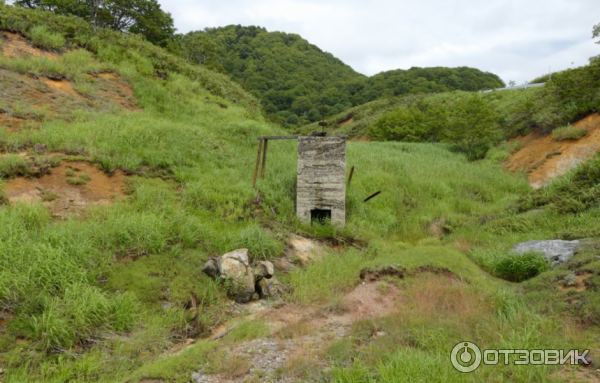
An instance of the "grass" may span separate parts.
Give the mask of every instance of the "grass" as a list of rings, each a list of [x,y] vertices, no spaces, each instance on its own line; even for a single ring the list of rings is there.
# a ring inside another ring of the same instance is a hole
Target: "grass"
[[[575,129],[572,125],[568,125],[563,127],[552,130],[552,138],[554,141],[573,140],[577,140],[585,136],[588,132],[588,128],[581,128]]]
[[[525,179],[505,174],[498,164],[510,148],[499,148],[494,159],[471,162],[445,145],[351,142],[347,146],[348,169],[357,167],[347,194],[347,223],[344,230],[326,225],[304,225],[295,219],[296,142],[277,141],[270,148],[265,177],[252,189],[252,167],[256,157],[256,137],[285,133],[263,120],[253,97],[222,76],[185,63],[133,36],[100,31],[96,36],[84,21],[0,5],[0,26],[28,32],[37,25],[46,24],[50,33],[62,34],[73,49],[56,60],[42,58],[0,59],[5,84],[17,84],[18,74],[63,75],[91,97],[79,103],[60,96],[37,129],[0,133],[0,168],[1,188],[8,178],[29,174],[28,162],[13,153],[43,142],[49,152],[60,151],[99,164],[109,175],[118,168],[130,175],[127,180],[128,197],[111,205],[89,207],[83,217],[55,221],[42,204],[0,206],[0,311],[9,318],[0,340],[5,381],[140,381],[145,378],[176,382],[189,381],[191,372],[203,369],[238,379],[250,366],[242,358],[232,365],[229,353],[214,342],[199,342],[177,355],[162,357],[187,339],[209,334],[211,328],[227,319],[225,290],[201,272],[206,259],[244,246],[253,259],[274,259],[283,254],[291,232],[342,243],[340,250],[325,254],[321,263],[315,262],[280,277],[292,287],[286,300],[302,305],[323,304],[326,312],[340,312],[342,296],[357,286],[361,269],[399,264],[411,273],[422,274],[421,267],[452,272],[458,282],[436,286],[434,277],[412,277],[397,282],[412,303],[401,313],[355,325],[352,341],[323,347],[322,354],[298,354],[288,376],[323,378],[313,357],[326,355],[337,364],[328,377],[335,381],[391,381],[405,377],[424,380],[459,379],[450,369],[445,350],[465,337],[489,346],[579,346],[581,331],[557,331],[569,327],[543,308],[528,308],[509,283],[488,275],[517,242],[530,239],[600,234],[600,210],[594,205],[596,168],[592,166],[533,194]],[[88,81],[90,75],[109,69],[118,73],[132,86],[141,110],[132,113],[108,107],[99,100],[101,82]],[[547,379],[551,369],[486,369],[472,377],[491,380],[498,374],[505,380]],[[232,330],[223,343],[233,344],[268,335],[265,322],[251,320]],[[551,269],[525,282],[530,297],[549,297]],[[10,112],[29,116],[30,106],[13,93],[5,101]],[[584,186],[569,211],[559,208],[569,195],[573,180]],[[448,231],[443,238],[432,238],[426,228],[439,220]],[[311,333],[300,325],[281,331],[283,340]],[[591,291],[585,311],[586,319],[595,316]],[[72,168],[67,175],[73,182],[89,181]],[[525,215],[526,209],[543,207],[543,215]],[[156,68],[169,72],[168,80],[155,78]],[[363,199],[379,189],[382,195],[364,204]],[[373,329],[384,331],[389,337],[370,338]]]
[[[43,49],[54,50],[59,50],[64,48],[66,41],[64,37],[60,34],[50,32],[48,28],[44,25],[40,25],[32,28],[29,35],[33,44],[38,47]]]
[[[529,252],[524,254],[513,254],[501,258],[492,266],[491,271],[494,275],[507,280],[515,282],[520,282],[534,277],[549,269],[551,267],[541,254],[533,252]]]
[[[5,178],[11,178],[17,176],[25,176],[29,174],[29,167],[26,161],[21,157],[16,154],[11,154],[0,157],[0,177]]]

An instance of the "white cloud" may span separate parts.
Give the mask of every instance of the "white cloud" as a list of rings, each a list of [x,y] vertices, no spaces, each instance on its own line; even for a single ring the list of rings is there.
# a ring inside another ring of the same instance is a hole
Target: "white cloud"
[[[591,33],[593,25],[600,22],[595,13],[596,0],[547,0],[543,1],[489,0],[485,2],[473,0],[430,0],[410,1],[374,0],[370,1],[312,0],[266,0],[244,1],[186,0],[174,2],[159,0],[163,8],[171,13],[180,32],[235,24],[264,26],[270,31],[276,30],[300,35],[311,43],[336,56],[359,72],[369,75],[392,69],[407,69],[413,66],[468,66],[495,73],[506,81],[515,79],[519,84],[547,72],[549,66],[557,70],[586,64],[589,57],[600,54],[600,46],[592,44]]]

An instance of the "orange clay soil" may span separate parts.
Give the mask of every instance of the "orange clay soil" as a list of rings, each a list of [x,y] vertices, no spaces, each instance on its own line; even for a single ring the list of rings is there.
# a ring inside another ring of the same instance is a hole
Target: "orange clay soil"
[[[51,52],[45,51],[33,46],[27,39],[17,34],[6,32],[0,33],[4,38],[1,52],[3,56],[18,58],[22,58],[27,56],[42,57],[46,57],[52,59],[56,59],[60,56]]]
[[[55,80],[44,78],[43,81],[46,85],[58,92],[72,96],[74,98],[81,98],[82,96],[76,92],[71,82],[66,79],[59,80]]]
[[[54,217],[63,217],[73,215],[79,216],[87,206],[108,204],[117,199],[125,196],[123,189],[125,185],[126,177],[120,170],[116,170],[113,175],[108,176],[93,164],[86,162],[63,162],[61,165],[52,169],[52,173],[38,178],[17,178],[6,182],[4,192],[12,205],[17,202],[34,203],[42,201],[52,212]],[[90,179],[83,185],[71,185],[67,179],[78,180],[83,175],[88,175]],[[67,172],[73,175],[67,177]]]
[[[4,126],[10,132],[14,132],[18,130],[25,125],[26,121],[26,120],[14,117],[9,117],[8,115],[4,115],[0,114],[0,126]]]
[[[345,121],[340,123],[339,125],[340,127],[343,126],[351,124],[355,122],[354,117],[351,117],[351,118]]]
[[[583,137],[577,140],[553,141],[552,134],[544,135],[538,132],[533,132],[525,136],[512,139],[509,143],[521,142],[521,149],[504,163],[506,169],[513,171],[524,170],[529,173],[528,178],[531,185],[536,189],[545,186],[553,179],[562,175],[579,164],[594,156],[600,148],[600,114],[593,114],[572,125],[576,129],[587,129],[588,133]]]

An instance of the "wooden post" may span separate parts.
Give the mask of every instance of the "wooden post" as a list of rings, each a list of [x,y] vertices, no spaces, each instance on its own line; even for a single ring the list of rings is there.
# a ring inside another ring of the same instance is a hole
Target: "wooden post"
[[[253,188],[256,188],[256,181],[261,158],[262,147],[263,145],[263,140],[260,140],[259,143],[257,158],[254,174],[253,181]]]
[[[268,139],[265,139],[264,142],[264,147],[262,163],[261,175],[261,179],[263,179],[264,178],[266,162],[267,154],[268,143]]]

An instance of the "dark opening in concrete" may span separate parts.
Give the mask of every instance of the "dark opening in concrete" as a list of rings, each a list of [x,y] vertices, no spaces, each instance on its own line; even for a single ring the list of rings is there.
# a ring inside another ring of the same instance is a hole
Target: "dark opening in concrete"
[[[327,220],[331,221],[331,210],[313,209],[311,211],[311,222],[317,221],[322,222],[326,221]]]

